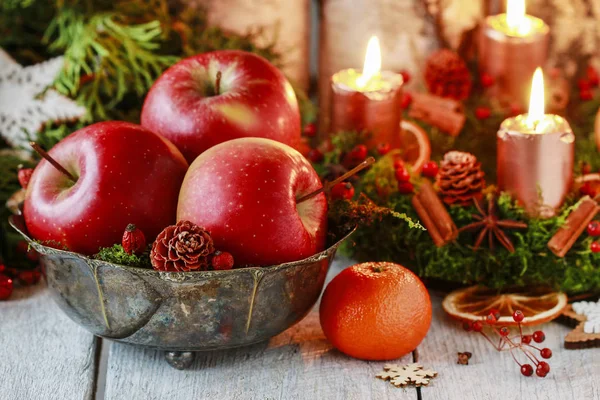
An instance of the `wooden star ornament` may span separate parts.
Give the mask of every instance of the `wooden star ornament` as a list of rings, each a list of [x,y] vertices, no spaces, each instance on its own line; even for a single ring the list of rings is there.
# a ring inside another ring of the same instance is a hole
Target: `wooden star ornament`
[[[29,148],[28,143],[32,135],[40,130],[45,123],[77,120],[85,116],[87,110],[72,100],[51,89],[46,90],[53,82],[63,65],[63,57],[57,57],[35,65],[24,67],[19,64],[0,48],[0,135],[13,147]]]
[[[567,306],[563,312],[563,316],[571,321],[571,325],[575,325],[575,329],[567,334],[565,338],[565,348],[570,349],[577,349],[595,347],[600,347],[600,300],[597,302],[582,301],[573,303]]]
[[[394,364],[388,364],[384,366],[384,371],[376,375],[377,378],[388,381],[396,387],[404,387],[410,384],[414,384],[416,387],[427,386],[430,382],[431,378],[437,377],[437,372],[430,370],[424,370],[420,364],[412,363],[402,366]]]

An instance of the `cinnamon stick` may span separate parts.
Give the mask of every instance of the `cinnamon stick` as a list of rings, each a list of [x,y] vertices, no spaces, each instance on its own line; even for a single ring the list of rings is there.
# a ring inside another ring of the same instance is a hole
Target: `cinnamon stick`
[[[428,94],[414,94],[411,108],[409,112],[409,116],[434,126],[447,133],[452,136],[457,136],[463,128],[466,121],[466,117],[461,103],[454,100]]]
[[[548,243],[549,249],[557,256],[561,258],[565,256],[586,228],[589,223],[600,211],[600,207],[597,202],[588,196],[584,196],[577,208],[570,213],[566,220],[564,225],[558,230]]]
[[[452,220],[445,206],[436,193],[430,181],[426,180],[420,186],[419,191],[412,197],[412,204],[420,219],[430,234],[434,243],[437,247],[441,247],[455,240],[458,235],[458,230],[455,224]]]

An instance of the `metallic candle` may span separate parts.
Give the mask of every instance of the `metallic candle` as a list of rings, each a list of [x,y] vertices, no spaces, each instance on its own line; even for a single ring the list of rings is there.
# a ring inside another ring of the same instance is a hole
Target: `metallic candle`
[[[530,79],[536,68],[545,64],[547,60],[550,30],[548,25],[541,19],[525,14],[525,0],[508,0],[507,13],[489,16],[484,21],[480,31],[478,51],[478,59],[480,71],[488,74],[495,78],[496,84],[490,90],[490,95],[507,104],[516,104],[523,107],[527,106],[528,94],[526,90]]]
[[[504,120],[497,135],[497,169],[499,190],[511,193],[524,207],[530,215],[546,217],[554,214],[554,210],[562,204],[573,183],[574,151],[574,135],[567,121],[558,115],[544,114],[544,105],[543,76],[540,68],[534,76],[529,113]]]
[[[401,119],[401,101],[403,80],[401,75],[388,71],[381,71],[381,59],[379,43],[376,37],[372,37],[369,43],[362,73],[354,69],[341,70],[331,77],[331,111],[329,132],[336,132],[346,130],[361,130],[370,132],[374,135],[369,143],[370,147],[378,143],[388,143],[394,147],[398,147],[400,125]]]

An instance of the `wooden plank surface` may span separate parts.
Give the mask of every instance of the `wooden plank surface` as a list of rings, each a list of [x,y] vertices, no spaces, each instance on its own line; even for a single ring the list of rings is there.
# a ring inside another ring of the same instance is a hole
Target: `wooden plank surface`
[[[490,399],[515,400],[519,399],[536,400],[548,399],[557,400],[591,400],[600,399],[600,348],[580,350],[565,350],[563,344],[564,337],[571,329],[556,322],[543,325],[534,329],[526,328],[525,332],[531,333],[536,329],[542,329],[547,336],[541,347],[549,347],[553,352],[553,357],[548,361],[551,367],[551,373],[545,378],[521,376],[519,367],[507,352],[498,352],[480,335],[463,331],[460,325],[446,316],[441,307],[441,297],[431,296],[435,308],[431,330],[419,348],[418,356],[419,362],[438,371],[439,376],[433,380],[433,384],[421,390],[423,400],[473,399],[482,400]],[[456,364],[458,351],[470,351],[473,356],[468,366]]]
[[[0,302],[0,398],[14,400],[45,400],[49,399],[72,400],[93,399],[95,372],[96,339],[73,322],[53,303],[43,283],[29,288],[17,289],[10,301]]]
[[[317,306],[302,322],[267,342],[252,346],[228,351],[200,353],[189,371],[178,371],[168,365],[160,352],[142,349],[122,344],[112,343],[109,357],[105,395],[106,400],[126,399],[130,400],[209,399],[362,399],[417,399],[416,389],[399,389],[374,377],[386,363],[380,362],[366,362],[352,359],[334,350],[326,340],[320,327]],[[338,259],[329,271],[329,280],[344,267],[350,264],[349,260]],[[412,363],[412,355],[402,358],[398,363]]]

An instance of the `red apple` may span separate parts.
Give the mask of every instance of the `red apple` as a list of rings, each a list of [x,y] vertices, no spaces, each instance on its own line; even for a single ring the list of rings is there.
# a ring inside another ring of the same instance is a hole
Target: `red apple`
[[[177,221],[188,220],[210,231],[217,249],[232,253],[237,265],[271,265],[303,259],[323,250],[325,246],[327,203],[323,193],[298,204],[297,199],[322,187],[319,177],[309,162],[299,152],[288,146],[271,140],[259,138],[243,138],[222,143],[201,154],[190,167],[182,185],[177,212]]]
[[[101,122],[79,130],[61,141],[49,151],[49,155],[53,158],[76,178],[74,182],[43,159],[35,169],[28,185],[24,205],[24,216],[27,228],[32,237],[56,247],[65,247],[72,251],[90,255],[96,253],[100,247],[108,247],[121,242],[124,229],[131,223],[139,227],[151,241],[163,228],[175,222],[178,193],[188,166],[183,156],[174,145],[164,138],[137,125],[123,122]]]
[[[233,50],[226,50],[206,53],[185,59],[171,67],[154,83],[145,100],[141,117],[141,125],[170,139],[181,151],[190,163],[200,154],[214,145],[233,139],[245,137],[259,137],[272,139],[294,147],[299,144],[301,133],[301,122],[298,104],[293,88],[282,73],[265,59],[252,53]]]

